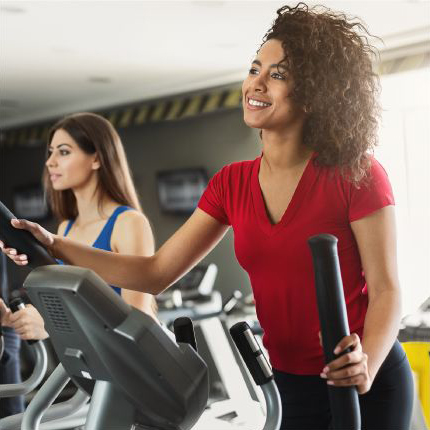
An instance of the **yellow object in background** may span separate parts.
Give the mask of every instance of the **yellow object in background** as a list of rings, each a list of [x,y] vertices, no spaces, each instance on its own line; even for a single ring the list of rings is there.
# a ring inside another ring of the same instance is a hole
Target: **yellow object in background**
[[[418,388],[417,386],[419,399],[421,404],[425,420],[428,428],[430,428],[430,342],[404,342],[402,345],[407,355],[411,367],[413,371],[417,376]]]

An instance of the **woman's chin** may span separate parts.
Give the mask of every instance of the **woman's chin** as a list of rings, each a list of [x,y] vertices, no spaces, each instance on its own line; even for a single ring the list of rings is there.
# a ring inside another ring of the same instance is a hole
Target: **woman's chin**
[[[264,123],[261,121],[254,120],[250,118],[244,117],[244,121],[245,123],[248,127],[253,128],[259,129],[264,128]]]
[[[52,186],[53,190],[58,191],[63,191],[69,188],[67,187],[66,187],[60,184],[56,183],[52,183]]]

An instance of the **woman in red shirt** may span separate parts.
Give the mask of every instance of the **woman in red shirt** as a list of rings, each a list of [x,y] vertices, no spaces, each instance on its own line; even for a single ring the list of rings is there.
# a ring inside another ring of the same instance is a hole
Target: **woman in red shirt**
[[[15,227],[28,229],[57,257],[73,264],[93,269],[111,284],[157,294],[173,283],[212,250],[232,225],[235,235],[235,249],[238,261],[249,274],[255,298],[258,316],[264,331],[264,344],[268,350],[283,403],[282,429],[327,429],[331,422],[326,384],[338,386],[356,386],[360,396],[363,429],[405,429],[409,426],[412,404],[412,380],[407,358],[396,339],[400,317],[400,291],[397,273],[393,194],[384,168],[370,155],[376,141],[378,81],[372,69],[371,48],[354,30],[365,32],[364,26],[326,9],[310,9],[301,3],[295,7],[286,6],[278,10],[278,17],[266,35],[243,84],[244,119],[247,125],[261,130],[262,155],[255,160],[235,163],[225,167],[212,178],[194,214],[152,257],[122,256],[91,249],[47,232],[35,224],[24,221],[13,222]],[[318,233],[330,233],[339,238],[338,249],[351,334],[343,339],[335,349],[336,354],[349,347],[353,350],[325,366],[318,337],[319,329],[311,255],[306,242],[308,237]],[[27,257],[10,248],[3,250],[19,264],[27,264]]]

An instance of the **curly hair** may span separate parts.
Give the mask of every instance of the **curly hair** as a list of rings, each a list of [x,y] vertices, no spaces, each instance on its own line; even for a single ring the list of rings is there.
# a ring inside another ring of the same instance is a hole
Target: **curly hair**
[[[309,8],[305,3],[301,2],[294,7],[284,6],[277,10],[277,17],[272,26],[264,37],[262,45],[271,38],[281,41],[285,56],[280,64],[293,79],[294,88],[290,97],[307,112],[303,133],[303,143],[317,153],[316,162],[322,166],[337,166],[345,177],[349,178],[357,187],[361,180],[366,178],[370,163],[369,156],[377,143],[377,129],[380,110],[378,99],[380,88],[378,77],[372,68],[372,56],[376,56],[376,51],[368,42],[367,36],[371,36],[362,22],[356,18],[352,18],[319,5]]]

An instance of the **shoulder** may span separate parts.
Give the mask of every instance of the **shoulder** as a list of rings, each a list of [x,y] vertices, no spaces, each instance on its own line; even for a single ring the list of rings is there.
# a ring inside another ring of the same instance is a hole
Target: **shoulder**
[[[388,175],[385,169],[382,165],[378,160],[372,156],[370,158],[370,166],[369,170],[370,176],[370,180],[378,180],[382,178],[388,178]]]
[[[114,251],[123,253],[126,252],[131,252],[136,246],[140,248],[142,246],[146,243],[152,246],[153,244],[153,236],[150,223],[147,217],[142,213],[134,209],[130,209],[121,213],[117,218],[112,232],[111,241],[111,246]]]
[[[216,181],[218,180],[225,181],[238,181],[242,179],[250,176],[253,167],[256,162],[259,161],[259,157],[255,160],[250,160],[235,162],[229,164],[225,166],[221,169],[214,175],[212,179]]]
[[[347,169],[342,172],[340,168],[336,166],[334,167],[319,167],[320,171],[325,171],[328,176],[332,176],[346,188],[350,188],[348,187],[359,189],[363,188],[365,189],[373,186],[381,181],[386,182],[388,181],[388,175],[386,171],[380,162],[373,156],[369,155],[368,159],[369,163],[364,177],[357,185],[350,179],[351,175],[351,171]]]
[[[61,236],[63,236],[67,226],[69,222],[69,220],[64,220],[62,221],[61,221],[57,229],[57,234]]]
[[[129,209],[119,214],[116,220],[114,228],[119,230],[130,229],[141,227],[151,226],[150,225],[148,218],[142,213],[137,210],[133,209]]]
[[[237,174],[251,170],[254,164],[259,158],[255,159],[257,160],[247,160],[236,162],[231,163],[223,167],[220,171],[221,172]]]

